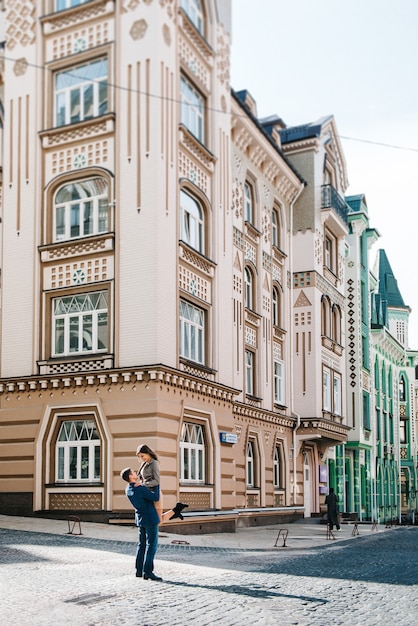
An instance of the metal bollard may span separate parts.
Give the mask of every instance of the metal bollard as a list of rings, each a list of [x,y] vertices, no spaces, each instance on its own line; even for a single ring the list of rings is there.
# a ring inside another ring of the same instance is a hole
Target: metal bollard
[[[82,535],[80,518],[77,516],[69,516],[68,519],[68,533],[66,534],[71,534]],[[79,532],[77,533],[73,532],[75,527],[77,523],[78,524]]]
[[[277,537],[276,540],[274,547],[286,547],[286,541],[288,534],[288,529],[280,529]],[[282,535],[283,539],[283,543],[282,546],[277,546],[277,543],[281,535]]]

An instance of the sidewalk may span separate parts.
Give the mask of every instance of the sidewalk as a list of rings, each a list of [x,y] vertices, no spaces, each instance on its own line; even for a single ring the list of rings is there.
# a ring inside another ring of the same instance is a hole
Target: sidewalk
[[[179,535],[170,533],[164,529],[164,525],[160,526],[159,537],[159,545],[183,545],[194,547],[247,550],[271,550],[304,549],[334,544],[338,542],[356,539],[357,535],[353,535],[354,524],[342,524],[341,531],[332,531],[335,539],[327,537],[327,526],[320,523],[319,518],[307,518],[289,524],[265,526],[261,527],[241,528],[235,533],[218,533],[199,535]],[[80,527],[83,537],[114,541],[137,542],[137,530],[135,526],[81,522],[80,526],[66,520],[55,520],[39,518],[0,515],[0,528],[21,531],[40,532],[61,535],[71,533],[78,536]],[[374,531],[371,524],[361,523],[358,527],[359,536],[367,535]],[[388,530],[384,525],[380,525],[377,532]]]

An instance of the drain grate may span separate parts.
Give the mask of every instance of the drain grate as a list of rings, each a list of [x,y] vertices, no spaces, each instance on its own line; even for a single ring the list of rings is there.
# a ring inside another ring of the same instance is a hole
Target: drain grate
[[[69,603],[73,603],[79,605],[89,605],[96,604],[103,601],[116,597],[116,594],[110,594],[106,595],[102,594],[83,594],[85,595],[80,595],[73,598],[67,599],[63,602]]]

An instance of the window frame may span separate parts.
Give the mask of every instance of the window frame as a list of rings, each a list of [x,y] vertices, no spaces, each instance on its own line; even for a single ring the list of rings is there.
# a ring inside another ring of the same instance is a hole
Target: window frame
[[[193,304],[187,300],[181,298],[179,304],[179,353],[180,357],[201,365],[205,365],[206,341],[206,310]],[[187,319],[184,314],[184,308],[191,313],[192,311],[200,316],[200,324],[197,320]],[[199,358],[196,359],[196,352]]]
[[[245,391],[246,395],[255,397],[255,353],[253,350],[245,349],[244,355],[245,357]]]
[[[244,268],[244,307],[252,311],[254,310],[254,275],[252,270],[246,265]]]
[[[55,190],[52,201],[53,207],[53,241],[54,243],[79,239],[84,237],[104,234],[109,232],[110,222],[109,183],[105,177],[97,175],[92,176],[80,179],[71,180],[64,182]],[[83,198],[80,192],[80,199],[73,199],[57,202],[57,196],[67,188],[73,186],[75,187],[89,184],[93,185],[99,179],[104,188],[104,191],[95,195],[87,196]],[[84,227],[86,222],[85,217],[88,204],[91,204],[91,232],[86,232]],[[63,225],[63,234],[57,233],[59,221],[58,217],[58,209],[63,213],[64,219],[60,221]],[[72,209],[78,206],[78,224],[73,224],[73,218],[76,214]],[[78,233],[72,236],[72,231],[73,227],[78,225]],[[101,221],[105,222],[105,228],[100,227]],[[101,216],[106,213],[104,220]]]
[[[246,482],[247,488],[256,488],[256,468],[255,441],[251,438],[247,441],[246,454]]]
[[[205,254],[205,213],[202,204],[192,195],[183,189],[180,189],[180,239],[192,248],[201,254]],[[196,210],[194,216],[192,211],[188,208]]]
[[[71,419],[62,419],[57,434],[55,441],[55,482],[61,484],[86,484],[96,483],[101,481],[102,464],[102,448],[100,434],[95,419],[88,417],[80,418],[74,417]],[[98,437],[92,438],[63,439],[59,438],[64,430],[69,437],[77,431],[76,423],[82,423],[81,432],[88,434],[88,429],[87,424],[93,424],[89,427],[91,432],[95,432]],[[71,476],[72,470],[71,468],[74,457],[71,457],[71,449],[75,450],[75,464],[76,476]],[[88,476],[81,476],[84,470],[83,463],[87,463]],[[87,450],[87,460],[85,454],[83,457],[83,450]],[[98,452],[98,462],[99,468],[97,472],[97,450]]]
[[[244,221],[248,222],[249,224],[254,225],[254,189],[252,185],[247,179],[244,184]]]
[[[281,291],[278,287],[274,285],[272,291],[272,319],[273,325],[280,328],[282,323],[282,316],[281,295]]]
[[[327,229],[324,234],[324,266],[335,275],[337,275],[337,238]]]
[[[273,364],[274,395],[274,403],[283,406],[285,403],[285,364],[283,360],[278,359],[274,359]],[[280,375],[277,371],[277,368],[281,370]]]
[[[180,122],[201,144],[205,144],[205,139],[206,131],[205,127],[206,123],[206,100],[203,95],[183,73],[180,77]]]
[[[207,439],[204,425],[185,418],[182,424],[180,438],[180,482],[186,484],[205,484],[206,480]],[[185,438],[190,435],[197,441],[189,441]]]
[[[57,68],[53,73],[52,79],[53,103],[53,127],[57,129],[72,124],[87,122],[108,113],[110,109],[109,71],[110,63],[108,53],[93,59],[86,58],[75,65]],[[106,72],[100,76],[81,76],[79,82],[59,88],[57,84],[61,77],[64,82],[69,80],[76,79],[75,73],[86,67],[92,67],[95,63],[99,66],[104,63]],[[79,108],[79,116],[74,116],[72,112],[75,103]],[[87,93],[91,89],[92,96],[91,102],[88,106]],[[86,114],[89,105],[92,110],[92,114]],[[78,92],[80,98],[75,98]],[[105,91],[101,94],[104,85]],[[105,104],[105,110],[101,109]],[[60,100],[63,106],[59,105]]]
[[[70,294],[56,295],[51,295],[51,358],[82,357],[109,353],[110,337],[110,295],[108,289],[95,290],[91,289]],[[107,307],[86,309],[85,305],[87,298],[93,295],[99,300],[105,299]],[[84,297],[84,303],[76,310],[65,311],[60,312],[57,307],[67,308],[66,303],[58,301],[67,300],[70,308],[73,300]],[[78,348],[83,347],[88,335],[92,346],[88,349],[71,349],[71,332],[76,333]],[[106,344],[102,349],[98,346],[103,337],[100,331],[101,323],[100,316],[104,315],[101,320],[105,320],[106,336]],[[62,351],[58,350],[57,346],[61,336],[63,337],[63,346]],[[91,317],[90,324],[87,317]],[[63,321],[58,323],[59,319]]]
[[[276,443],[273,453],[273,486],[274,490],[283,490],[285,483],[284,476],[285,472],[284,465],[284,460],[283,447],[282,443]]]
[[[180,0],[180,6],[190,21],[199,33],[204,37],[204,31],[205,23],[203,7],[201,0]]]

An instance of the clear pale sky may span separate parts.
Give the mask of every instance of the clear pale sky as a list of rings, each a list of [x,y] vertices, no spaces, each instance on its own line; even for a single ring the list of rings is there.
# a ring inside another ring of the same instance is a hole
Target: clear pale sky
[[[371,227],[377,228],[381,236],[371,251],[372,265],[379,247],[385,249],[404,301],[412,310],[409,326],[409,348],[418,349],[418,299],[417,276],[414,263],[418,242],[418,0],[239,0],[232,0],[232,53],[231,86],[235,90],[247,89],[256,101],[258,118],[277,113],[289,127],[314,121],[326,115],[334,115],[346,159],[349,184],[346,195],[365,193]]]

